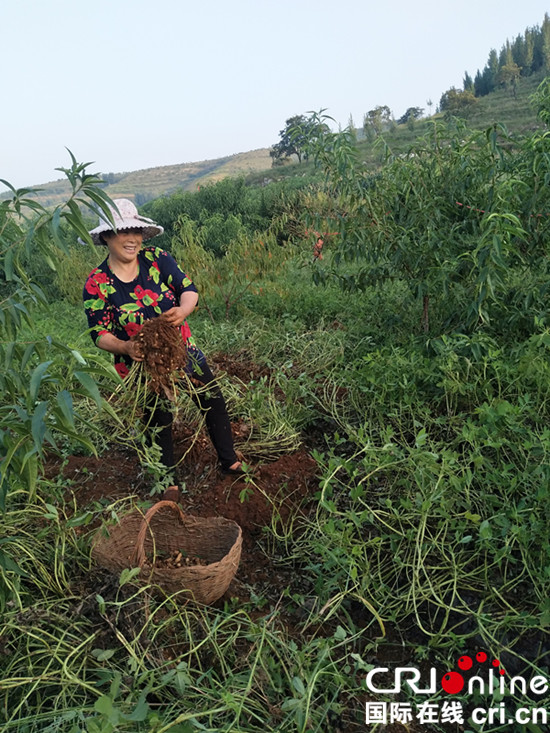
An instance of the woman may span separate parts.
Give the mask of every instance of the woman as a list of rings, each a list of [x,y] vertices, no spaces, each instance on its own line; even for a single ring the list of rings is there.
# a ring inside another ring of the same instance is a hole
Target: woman
[[[197,289],[168,253],[154,246],[142,247],[143,243],[164,232],[163,228],[151,220],[139,215],[136,206],[129,199],[116,199],[111,211],[116,228],[100,215],[100,224],[89,232],[95,245],[107,247],[108,255],[99,266],[90,273],[83,290],[84,304],[91,336],[96,346],[113,354],[115,368],[122,377],[126,376],[133,361],[138,362],[144,360],[132,339],[147,319],[158,317],[179,328],[187,346],[188,358],[186,373],[210,388],[199,392],[195,399],[206,414],[206,424],[224,474],[241,475],[245,472],[235,453],[229,419],[223,397],[202,352],[196,347],[186,320],[195,308],[198,300]],[[156,438],[161,450],[161,462],[168,468],[173,467],[172,414],[170,410],[157,405],[152,412],[150,424],[159,430]]]

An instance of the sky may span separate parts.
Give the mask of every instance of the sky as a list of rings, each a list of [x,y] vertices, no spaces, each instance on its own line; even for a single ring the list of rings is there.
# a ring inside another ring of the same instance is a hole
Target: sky
[[[410,106],[435,109],[443,93],[451,87],[461,88],[466,70],[472,77],[485,66],[491,48],[498,50],[529,27],[540,26],[549,7],[543,0],[507,2],[500,0],[414,0],[276,0],[89,0],[20,0],[4,4],[1,12],[2,40],[0,176],[16,187],[31,186],[61,178],[55,168],[70,165],[69,148],[79,162],[90,162],[89,172],[115,173],[216,158],[274,145],[288,117],[322,109],[344,128],[351,118],[360,127],[365,113],[379,105],[387,105],[397,120]]]

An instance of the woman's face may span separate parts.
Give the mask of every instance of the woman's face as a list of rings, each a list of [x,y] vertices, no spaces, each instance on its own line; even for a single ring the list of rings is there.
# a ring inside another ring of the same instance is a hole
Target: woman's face
[[[124,230],[120,230],[115,234],[113,231],[104,233],[103,236],[109,250],[110,257],[119,262],[125,264],[129,264],[135,260],[141,248],[143,241],[143,233],[141,229],[128,229]]]

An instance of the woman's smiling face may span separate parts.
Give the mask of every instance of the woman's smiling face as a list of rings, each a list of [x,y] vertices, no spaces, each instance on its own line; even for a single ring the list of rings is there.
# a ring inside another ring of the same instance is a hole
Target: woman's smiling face
[[[127,229],[123,230],[119,230],[117,234],[111,231],[107,232],[102,235],[106,243],[109,250],[110,257],[123,264],[129,264],[135,260],[141,248],[143,241],[143,231],[140,229]]]

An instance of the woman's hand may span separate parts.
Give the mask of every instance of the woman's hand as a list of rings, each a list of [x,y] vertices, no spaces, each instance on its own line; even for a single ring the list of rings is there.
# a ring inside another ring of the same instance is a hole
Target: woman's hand
[[[136,341],[131,340],[125,343],[129,346],[127,346],[127,354],[133,360],[137,362],[142,362],[144,359],[144,355],[142,350],[140,346]]]
[[[170,309],[162,314],[162,318],[172,325],[176,326],[180,326],[185,320],[187,315],[184,308],[182,306],[178,306]]]
[[[139,344],[133,340],[122,340],[109,333],[104,333],[95,344],[100,348],[116,355],[127,355],[135,361],[140,362],[144,360],[144,355]]]
[[[188,316],[192,313],[196,306],[198,299],[198,293],[191,291],[185,291],[180,297],[179,305],[172,308],[163,313],[161,317],[165,319],[169,323],[176,326],[181,326]]]

